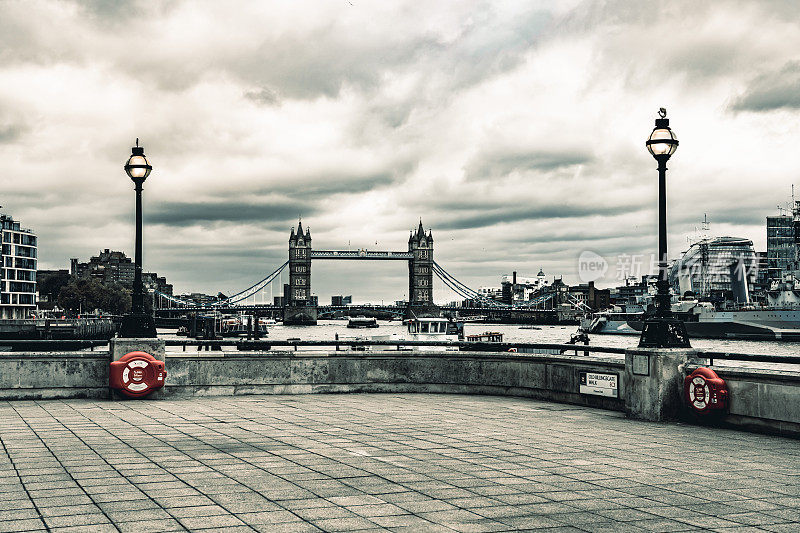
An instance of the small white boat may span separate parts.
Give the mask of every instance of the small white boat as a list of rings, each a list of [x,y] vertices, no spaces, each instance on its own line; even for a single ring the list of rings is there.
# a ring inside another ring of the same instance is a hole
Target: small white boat
[[[428,317],[411,319],[406,321],[407,328],[407,332],[403,334],[380,335],[372,336],[372,340],[381,341],[401,341],[405,340],[416,341],[447,341],[456,342],[460,340],[459,329],[457,324],[445,318]],[[459,351],[458,346],[411,346],[400,348],[416,351]]]

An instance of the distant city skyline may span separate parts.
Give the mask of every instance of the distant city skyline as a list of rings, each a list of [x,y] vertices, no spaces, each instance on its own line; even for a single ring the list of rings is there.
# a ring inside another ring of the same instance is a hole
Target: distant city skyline
[[[236,291],[262,278],[286,260],[289,232],[300,216],[311,229],[315,248],[402,250],[420,218],[436,239],[435,260],[468,286],[498,285],[501,276],[516,271],[523,277],[562,275],[567,283],[579,284],[578,257],[591,251],[611,261],[620,256],[648,256],[656,251],[657,167],[644,145],[659,107],[665,107],[681,145],[668,164],[669,256],[677,257],[707,212],[713,235],[752,238],[756,250],[766,250],[765,220],[788,202],[791,186],[800,176],[800,157],[793,143],[800,133],[799,5],[793,2],[531,2],[425,4],[417,2],[252,2],[231,6],[213,2],[57,2],[5,3],[0,28],[0,145],[3,210],[37,233],[40,269],[68,268],[71,256],[86,260],[107,247],[133,256],[133,186],[122,168],[137,136],[154,168],[144,187],[144,269],[167,277],[177,293]],[[408,270],[400,263],[313,263],[313,289],[324,302],[333,294],[353,294],[355,301],[394,301],[407,293]],[[438,284],[435,300],[453,300]]]

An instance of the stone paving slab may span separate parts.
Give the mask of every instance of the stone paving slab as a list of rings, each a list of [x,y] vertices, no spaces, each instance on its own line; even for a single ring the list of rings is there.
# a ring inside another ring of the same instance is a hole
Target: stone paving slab
[[[719,429],[632,421],[615,412],[515,398],[424,394],[348,394],[336,395],[260,396],[117,402],[82,400],[0,402],[0,531],[162,531],[205,530],[283,532],[338,531],[453,532],[532,531],[800,531],[800,441]]]

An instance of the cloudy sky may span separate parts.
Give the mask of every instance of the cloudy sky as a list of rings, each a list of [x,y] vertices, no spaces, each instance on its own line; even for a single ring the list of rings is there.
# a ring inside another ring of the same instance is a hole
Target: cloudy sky
[[[286,260],[289,229],[301,214],[317,249],[406,249],[409,230],[420,222],[434,231],[436,261],[469,286],[497,285],[502,274],[535,275],[540,269],[578,283],[577,258],[586,249],[606,257],[611,266],[601,285],[615,285],[619,255],[649,254],[656,249],[657,172],[644,144],[659,107],[666,107],[681,144],[669,164],[670,252],[678,255],[706,212],[714,235],[747,236],[765,250],[765,218],[786,203],[800,169],[800,37],[800,5],[792,1],[570,1],[440,2],[359,0],[216,2],[0,1],[0,205],[39,235],[40,268],[67,268],[70,256],[86,260],[106,247],[133,253],[133,191],[122,167],[137,136],[155,168],[145,185],[145,268],[167,276],[177,291],[232,292],[260,279]],[[406,296],[407,268],[403,263],[314,262],[313,285],[322,302],[337,293],[353,294],[357,301],[395,300]],[[442,288],[435,297],[442,302],[452,296]]]

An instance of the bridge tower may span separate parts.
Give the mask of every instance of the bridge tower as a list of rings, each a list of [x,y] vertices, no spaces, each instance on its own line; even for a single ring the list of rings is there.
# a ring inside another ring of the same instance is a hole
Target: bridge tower
[[[312,325],[317,323],[317,308],[312,301],[311,296],[311,237],[309,227],[303,233],[302,222],[299,222],[297,232],[292,228],[289,240],[289,277],[288,294],[284,294],[284,325]]]
[[[431,230],[426,236],[421,219],[417,230],[410,235],[408,243],[408,250],[413,254],[413,258],[409,260],[409,313],[417,316],[432,315],[438,316],[438,310],[433,301],[433,239]]]

